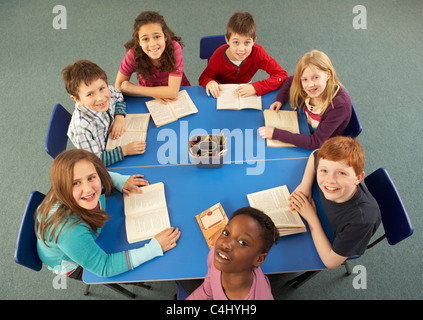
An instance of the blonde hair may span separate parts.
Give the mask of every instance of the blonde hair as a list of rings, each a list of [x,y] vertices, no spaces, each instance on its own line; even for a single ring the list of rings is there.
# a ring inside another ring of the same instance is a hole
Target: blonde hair
[[[93,153],[80,149],[70,149],[59,154],[54,160],[51,166],[50,171],[51,188],[43,201],[37,209],[34,216],[35,222],[35,230],[37,235],[44,243],[47,247],[46,241],[51,241],[60,234],[65,224],[70,221],[70,217],[75,217],[76,221],[72,224],[85,223],[94,231],[102,227],[109,217],[105,211],[98,209],[89,210],[81,207],[77,204],[73,196],[72,186],[73,178],[73,170],[76,163],[82,160],[87,160],[93,164],[99,177],[103,187],[102,191],[107,197],[111,195],[113,185],[109,174],[102,160]],[[61,205],[53,214],[49,215],[52,208],[58,201]],[[62,226],[56,236],[56,231],[61,224]],[[45,239],[48,233],[50,233],[49,239]]]
[[[302,87],[301,78],[304,71],[307,67],[313,66],[324,72],[329,71],[331,75],[327,81],[326,87],[322,95],[323,105],[321,113],[322,115],[330,103],[333,108],[333,97],[338,87],[342,87],[342,85],[338,79],[334,68],[328,56],[320,50],[313,50],[305,54],[304,54],[297,64],[294,74],[293,81],[291,85],[289,99],[290,97],[290,104],[293,109],[304,107],[304,102],[308,95]]]

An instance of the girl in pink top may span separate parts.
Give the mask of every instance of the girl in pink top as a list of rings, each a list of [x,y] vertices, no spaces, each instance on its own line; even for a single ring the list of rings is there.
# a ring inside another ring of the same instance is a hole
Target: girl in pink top
[[[125,95],[142,96],[149,96],[160,100],[165,103],[170,100],[174,100],[177,96],[181,85],[186,86],[190,85],[183,71],[182,44],[181,38],[175,35],[172,30],[168,27],[164,19],[159,13],[151,11],[144,11],[135,19],[132,39],[128,41],[125,45],[127,52],[121,64],[115,83],[115,88],[120,89]],[[129,81],[133,72],[137,72],[138,86],[133,84]]]
[[[207,261],[209,269],[204,281],[202,285],[195,290],[187,299],[190,300],[273,300],[270,284],[268,279],[263,273],[260,267],[264,261],[272,245],[277,242],[279,236],[275,226],[271,219],[265,214],[259,210],[249,207],[245,207],[235,211],[222,233],[216,241],[215,245],[210,251]]]

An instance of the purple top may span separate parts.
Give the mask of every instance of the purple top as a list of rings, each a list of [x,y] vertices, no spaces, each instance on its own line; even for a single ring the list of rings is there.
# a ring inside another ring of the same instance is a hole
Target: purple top
[[[311,135],[297,134],[293,134],[288,131],[275,128],[273,134],[272,139],[278,140],[292,144],[298,147],[305,148],[313,150],[319,148],[328,139],[335,136],[341,136],[345,134],[345,130],[350,120],[352,111],[351,100],[347,92],[341,87],[333,99],[333,108],[330,104],[322,115],[320,122],[316,130]],[[283,84],[277,95],[276,101],[279,101],[283,104],[289,100],[289,93],[294,76],[290,76]]]

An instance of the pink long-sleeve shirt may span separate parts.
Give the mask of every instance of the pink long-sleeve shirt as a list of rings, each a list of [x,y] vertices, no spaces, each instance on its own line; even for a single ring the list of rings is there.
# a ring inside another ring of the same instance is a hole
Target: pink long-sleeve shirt
[[[208,272],[202,285],[197,288],[186,300],[228,300],[223,289],[221,279],[221,271],[215,268],[214,261],[215,247],[212,247],[207,258]],[[271,292],[271,287],[268,278],[263,273],[260,267],[253,269],[253,282],[250,291],[244,299],[245,300],[274,300],[273,296]]]

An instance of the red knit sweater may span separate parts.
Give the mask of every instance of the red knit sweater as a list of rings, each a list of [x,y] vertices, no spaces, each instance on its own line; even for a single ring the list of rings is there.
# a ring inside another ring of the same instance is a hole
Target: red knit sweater
[[[212,80],[222,84],[235,83],[239,84],[244,83],[249,83],[257,71],[261,69],[268,73],[271,76],[269,78],[261,81],[257,81],[252,83],[256,91],[258,96],[260,96],[277,89],[281,86],[287,77],[287,72],[278,64],[276,60],[269,56],[265,50],[261,46],[256,43],[254,43],[251,53],[240,65],[239,67],[232,63],[226,55],[226,51],[229,47],[227,44],[223,45],[216,49],[216,50],[210,59],[208,65],[199,78],[199,84],[204,87],[206,87],[207,83]]]

